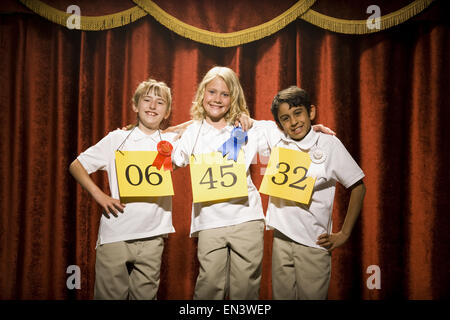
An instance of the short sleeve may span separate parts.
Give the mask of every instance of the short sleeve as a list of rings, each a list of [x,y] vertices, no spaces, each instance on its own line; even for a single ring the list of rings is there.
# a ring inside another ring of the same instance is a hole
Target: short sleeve
[[[331,137],[333,142],[330,154],[329,165],[328,167],[330,172],[331,178],[334,179],[340,183],[346,188],[348,188],[361,179],[365,176],[362,170],[353,158],[339,139],[335,137]]]
[[[110,133],[102,139],[96,144],[90,147],[80,154],[77,158],[89,174],[90,174],[99,170],[106,170],[111,156],[112,149],[112,133]]]

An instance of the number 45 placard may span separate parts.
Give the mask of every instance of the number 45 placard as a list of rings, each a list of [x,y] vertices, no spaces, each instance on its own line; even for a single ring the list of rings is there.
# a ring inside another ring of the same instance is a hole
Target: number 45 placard
[[[240,151],[237,161],[227,159],[219,152],[214,152],[206,154],[199,154],[195,156],[191,156],[190,163],[190,169],[193,198],[193,203],[220,200],[248,196],[248,192],[245,160],[244,153]]]
[[[259,190],[262,193],[281,198],[298,202],[305,204],[309,204],[315,182],[315,178],[306,176],[311,162],[309,154],[304,152],[278,147],[272,150],[267,168]]]

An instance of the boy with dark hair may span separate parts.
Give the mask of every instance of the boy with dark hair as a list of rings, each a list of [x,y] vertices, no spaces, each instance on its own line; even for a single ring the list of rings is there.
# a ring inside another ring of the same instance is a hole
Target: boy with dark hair
[[[274,299],[327,299],[331,268],[331,251],[345,243],[349,237],[360,212],[366,188],[362,180],[364,173],[353,159],[339,139],[332,135],[323,134],[310,129],[316,114],[316,107],[310,103],[307,91],[293,86],[279,92],[273,100],[271,110],[278,127],[268,121],[255,121],[255,126],[264,127],[268,149],[281,148],[295,150],[297,155],[310,158],[310,165],[303,168],[304,178],[314,178],[310,200],[304,203],[270,195],[266,218],[267,227],[274,230],[272,257],[272,282]],[[336,182],[351,190],[351,195],[344,223],[341,230],[333,234],[331,221]],[[287,180],[287,166],[280,166],[278,175],[285,175]]]

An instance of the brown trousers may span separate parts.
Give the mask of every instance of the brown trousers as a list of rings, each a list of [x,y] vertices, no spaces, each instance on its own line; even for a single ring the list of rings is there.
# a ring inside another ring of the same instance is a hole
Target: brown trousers
[[[95,269],[96,273],[94,295],[94,299],[112,299],[149,300],[156,299],[156,295],[158,290],[160,277],[161,258],[164,246],[164,240],[162,236],[128,241],[122,241],[100,245],[97,249]]]
[[[274,234],[272,254],[272,293],[273,299],[294,300],[294,299],[309,300],[323,300],[327,298],[331,272],[331,255],[328,251],[316,248],[305,246],[290,239],[275,229]]]
[[[198,258],[200,265],[200,269],[195,288],[194,299],[214,299],[216,300],[225,299],[228,294],[229,299],[259,299],[259,295],[263,249],[264,223],[261,219],[230,226],[205,230],[200,231],[198,237]]]

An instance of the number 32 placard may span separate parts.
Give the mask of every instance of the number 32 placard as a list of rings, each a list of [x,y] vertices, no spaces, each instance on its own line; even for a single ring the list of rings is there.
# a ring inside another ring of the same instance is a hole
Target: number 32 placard
[[[195,203],[199,202],[212,201],[248,196],[248,191],[246,173],[246,169],[244,153],[240,151],[237,161],[227,159],[219,152],[214,152],[206,154],[200,154],[195,156],[191,156],[190,161],[190,170],[192,187],[193,201]]]
[[[311,161],[309,154],[304,152],[278,147],[272,150],[267,168],[259,190],[262,193],[281,198],[298,202],[305,204],[309,204],[315,182],[315,178],[307,176],[308,171]]]
[[[128,202],[146,202],[151,201],[150,197],[170,196],[174,194],[170,170],[159,170],[151,164],[159,152],[153,151],[116,151],[115,156],[117,177],[121,201]]]

